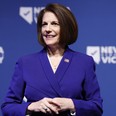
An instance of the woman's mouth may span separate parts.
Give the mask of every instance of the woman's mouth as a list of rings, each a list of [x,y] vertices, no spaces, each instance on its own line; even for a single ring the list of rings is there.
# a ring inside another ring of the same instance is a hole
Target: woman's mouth
[[[49,39],[50,38],[52,38],[56,36],[57,35],[45,35],[45,37]]]

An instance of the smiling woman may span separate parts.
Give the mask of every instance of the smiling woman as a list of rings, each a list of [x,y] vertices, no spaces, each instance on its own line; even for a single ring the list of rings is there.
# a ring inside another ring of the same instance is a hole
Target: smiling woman
[[[37,23],[38,39],[40,43],[44,46],[46,46],[46,44],[44,42],[42,35],[41,29],[43,25],[43,23],[42,23],[44,16],[45,18],[44,14],[45,16],[47,12],[48,15],[48,13],[52,14],[52,15],[55,19],[54,21],[52,20],[55,24],[53,24],[57,26],[57,22],[58,24],[60,27],[60,33],[59,44],[65,46],[72,44],[77,40],[78,34],[78,26],[75,18],[71,11],[66,8],[65,6],[61,5],[60,6],[57,4],[49,4],[51,5],[47,5],[45,9],[42,10],[39,14],[37,22]],[[49,18],[50,20],[50,17],[46,17]],[[56,22],[54,22],[55,20]]]
[[[102,110],[102,99],[100,95],[100,90],[95,71],[95,64],[92,57],[86,55],[82,53],[71,50],[68,45],[72,44],[77,40],[78,32],[78,26],[74,16],[71,11],[64,6],[59,4],[48,4],[40,13],[37,19],[37,27],[38,37],[39,43],[43,46],[42,50],[36,53],[29,55],[20,58],[16,64],[15,71],[7,95],[3,104],[2,105],[2,111],[4,116],[23,116],[27,115],[34,116],[72,116],[70,115],[77,116],[101,116],[103,111]],[[24,104],[23,99],[24,95],[27,100]]]
[[[42,33],[43,39],[46,45],[50,47],[51,45],[51,47],[55,46],[59,46],[60,32],[60,28],[58,20],[56,16],[51,12],[46,12],[43,17],[42,26]]]

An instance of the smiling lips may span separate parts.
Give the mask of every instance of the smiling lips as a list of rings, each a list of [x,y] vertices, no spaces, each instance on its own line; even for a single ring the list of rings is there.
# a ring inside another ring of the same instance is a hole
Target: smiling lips
[[[44,35],[45,37],[49,39],[50,38],[52,38],[56,36],[57,35]]]

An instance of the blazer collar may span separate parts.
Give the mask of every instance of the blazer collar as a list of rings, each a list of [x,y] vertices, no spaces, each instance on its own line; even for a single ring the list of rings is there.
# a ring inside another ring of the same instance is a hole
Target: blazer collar
[[[71,50],[68,48],[67,48],[61,61],[59,65],[55,74],[53,72],[48,59],[46,50],[44,49],[41,51],[39,56],[41,64],[47,79],[51,85],[51,86],[59,97],[65,97],[65,96],[60,87],[59,83],[63,77],[69,66],[71,62],[73,54],[72,50]]]

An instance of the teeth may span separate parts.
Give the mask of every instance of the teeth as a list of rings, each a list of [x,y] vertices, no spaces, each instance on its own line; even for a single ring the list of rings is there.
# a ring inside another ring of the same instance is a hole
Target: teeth
[[[52,35],[46,35],[47,38],[51,38],[55,36]]]

